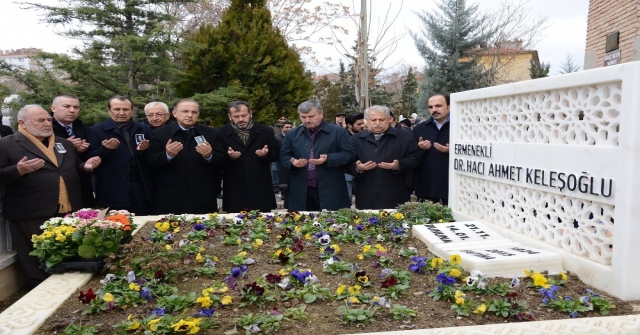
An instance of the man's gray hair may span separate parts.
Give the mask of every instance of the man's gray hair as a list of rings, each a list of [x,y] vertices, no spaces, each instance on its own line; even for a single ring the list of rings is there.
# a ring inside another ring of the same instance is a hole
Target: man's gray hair
[[[314,109],[317,109],[319,113],[323,114],[323,110],[322,106],[320,102],[315,100],[307,100],[299,105],[297,109],[298,112],[302,114],[306,114],[310,112]]]
[[[31,105],[26,105],[19,110],[16,116],[16,119],[19,120],[27,121],[27,113],[30,109],[35,108],[43,108],[39,105],[35,104],[29,104]]]
[[[379,105],[375,105],[365,109],[364,113],[364,117],[367,119],[368,119],[368,115],[370,111],[384,112],[388,118],[391,115],[388,107]]]
[[[163,109],[166,115],[167,113],[168,115],[169,111],[168,105],[163,102],[154,101],[145,105],[144,110],[145,114],[146,113],[148,108],[152,108],[158,105],[162,106]]]

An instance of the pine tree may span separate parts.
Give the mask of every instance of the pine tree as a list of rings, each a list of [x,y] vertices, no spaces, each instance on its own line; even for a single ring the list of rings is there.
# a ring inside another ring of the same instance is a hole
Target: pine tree
[[[478,14],[478,4],[467,6],[466,0],[441,0],[437,5],[441,13],[422,12],[417,14],[423,25],[422,36],[411,33],[417,48],[427,64],[424,71],[424,81],[420,84],[421,90],[420,109],[425,109],[427,98],[434,94],[439,93],[449,94],[487,86],[488,78],[482,66],[478,64],[480,46],[486,45],[495,32],[488,30],[487,17]]]
[[[530,68],[529,70],[531,79],[543,78],[549,76],[550,65],[549,63],[545,63],[543,62],[538,65],[531,58],[530,63]]]
[[[359,103],[355,96],[355,75],[352,70],[346,71],[344,63],[340,59],[339,65],[340,73],[339,71],[340,79],[340,100],[343,107],[344,113],[359,112],[360,110]]]
[[[170,56],[171,51],[176,50],[177,43],[166,29],[167,22],[173,22],[174,18],[162,12],[159,6],[176,0],[61,0],[58,5],[47,5],[36,3],[25,3],[29,8],[44,11],[44,23],[69,27],[62,35],[86,41],[83,47],[76,49],[73,56],[42,53],[32,58],[41,63],[40,71],[22,72],[14,72],[14,78],[29,88],[29,92],[20,92],[26,102],[48,105],[57,94],[68,93],[78,96],[82,105],[82,112],[80,116],[85,122],[92,123],[104,120],[106,116],[106,100],[115,95],[129,95],[137,106],[141,107],[150,100],[159,100],[167,102],[175,98],[170,84],[174,79],[178,69],[177,64]],[[0,66],[9,71],[13,69]],[[195,0],[183,0],[189,2]]]
[[[402,106],[400,110],[400,114],[409,115],[417,112],[416,96],[417,92],[418,86],[412,67],[410,67],[408,71],[404,82],[402,87],[401,98],[400,98]]]
[[[559,74],[564,74],[576,72],[580,70],[580,65],[577,64],[570,53],[566,53],[565,59],[562,63],[561,62]]]
[[[340,88],[339,83],[334,84],[326,77],[328,76],[324,76],[315,83],[314,94],[314,98],[318,100],[321,104],[324,110],[324,115],[326,120],[334,120],[335,114],[340,112],[344,112],[344,109],[341,103],[340,96]]]
[[[207,93],[222,87],[243,87],[247,93],[246,98],[251,105],[254,112],[254,118],[263,123],[271,123],[277,114],[286,113],[294,114],[298,104],[312,96],[313,84],[305,74],[297,53],[288,46],[282,36],[272,27],[270,11],[265,7],[265,0],[233,0],[230,6],[222,15],[221,22],[216,26],[204,25],[193,35],[187,39],[191,45],[183,55],[187,75],[175,86],[181,96],[190,96],[197,93]],[[226,112],[213,118],[222,121],[226,118]]]

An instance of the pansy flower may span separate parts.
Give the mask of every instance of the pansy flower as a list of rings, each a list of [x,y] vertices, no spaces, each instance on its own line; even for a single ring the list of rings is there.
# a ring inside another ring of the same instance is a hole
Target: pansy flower
[[[330,242],[331,244],[331,239],[329,235],[327,234],[323,235],[318,239],[318,240],[321,245],[329,245]]]
[[[398,283],[398,279],[394,276],[391,276],[381,283],[381,287],[384,288],[388,288],[394,286]]]
[[[89,288],[86,293],[84,293],[81,291],[80,290],[79,295],[78,299],[84,304],[88,304],[89,303],[96,298],[96,294],[93,292],[92,288]]]
[[[455,284],[456,280],[455,277],[451,276],[449,276],[445,273],[441,273],[436,276],[436,280],[437,280],[439,284],[447,285],[451,285]]]

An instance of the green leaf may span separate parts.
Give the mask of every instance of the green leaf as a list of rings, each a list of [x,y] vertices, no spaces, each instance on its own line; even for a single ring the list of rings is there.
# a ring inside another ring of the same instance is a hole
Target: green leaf
[[[305,304],[306,303],[309,304],[313,302],[317,299],[316,295],[309,293],[307,293],[303,296]]]
[[[96,256],[96,250],[94,247],[86,245],[80,245],[78,249],[78,255],[83,258],[95,258]]]

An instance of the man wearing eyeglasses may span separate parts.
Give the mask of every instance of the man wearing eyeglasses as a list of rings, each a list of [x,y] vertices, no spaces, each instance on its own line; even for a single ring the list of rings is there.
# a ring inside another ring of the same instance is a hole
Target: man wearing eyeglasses
[[[152,130],[156,129],[171,123],[169,110],[167,105],[162,102],[154,101],[147,104],[144,108],[146,119],[142,121],[143,124],[147,124]]]
[[[216,167],[221,164],[226,153],[219,138],[218,131],[210,127],[198,124],[200,110],[198,102],[192,99],[180,99],[174,106],[172,113],[175,118],[176,122],[154,130],[147,162],[153,168],[157,177],[155,185],[156,189],[155,205],[157,212],[181,214],[206,214],[218,211],[216,196],[219,192],[217,178]]]

